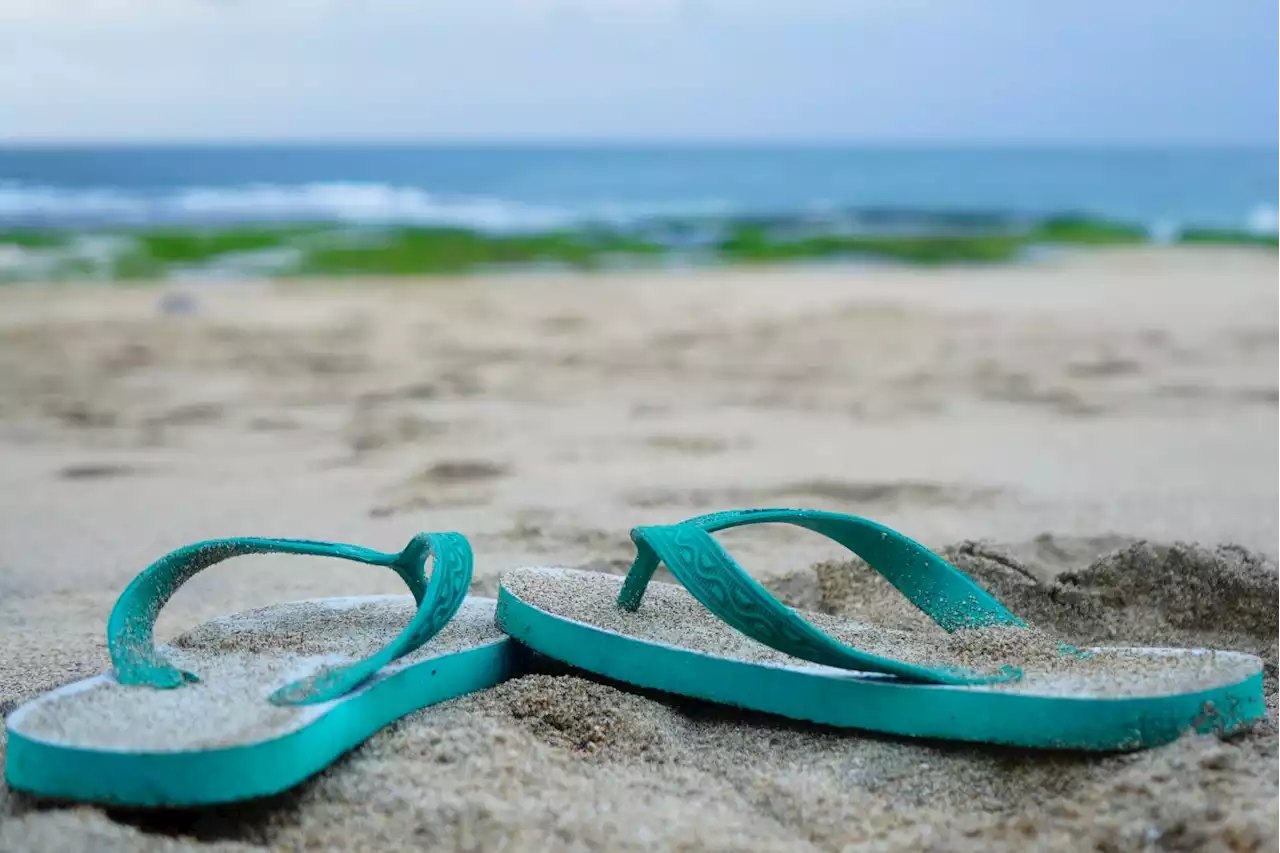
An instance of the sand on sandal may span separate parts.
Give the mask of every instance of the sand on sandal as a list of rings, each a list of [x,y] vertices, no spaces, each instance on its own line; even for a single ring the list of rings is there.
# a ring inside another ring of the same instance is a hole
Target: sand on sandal
[[[392,641],[418,610],[411,595],[331,598],[281,604],[216,619],[179,636],[172,644],[158,650],[173,666],[195,673],[200,680],[169,691],[121,685],[109,674],[70,684],[15,710],[6,721],[11,729],[33,739],[90,750],[172,752],[246,745],[280,737],[303,728],[328,712],[336,704],[276,705],[268,700],[275,690],[330,666],[343,666],[371,655]],[[495,600],[468,596],[450,622],[428,642],[384,668],[375,679],[431,659],[504,641],[506,637],[494,626]]]
[[[1263,668],[1260,658],[1231,652],[1138,648],[1091,648],[1086,655],[1062,653],[1060,639],[1041,629],[998,626],[947,633],[937,626],[905,631],[803,610],[798,615],[848,647],[888,659],[936,668],[946,667],[993,676],[1009,665],[1024,671],[1019,680],[969,686],[965,689],[1060,697],[1128,698],[1197,692],[1236,683],[1255,675]],[[811,671],[820,677],[827,668],[780,652],[751,638],[716,617],[679,584],[650,582],[640,607],[632,613],[616,605],[624,580],[617,575],[549,567],[526,567],[503,574],[501,588],[524,603],[554,616],[645,642],[695,651],[728,659]],[[867,566],[847,569],[867,573]]]
[[[475,593],[494,595],[502,572],[532,563],[625,573],[634,551],[627,530],[725,508],[785,504],[866,515],[933,547],[1037,628],[1077,644],[1220,648],[1262,657],[1269,716],[1251,732],[1227,739],[1191,736],[1155,750],[1120,756],[1075,755],[865,736],[605,684],[541,661],[538,673],[404,718],[298,789],[264,802],[160,815],[37,802],[0,787],[0,851],[552,850],[667,851],[1009,851],[1275,851],[1277,844],[1276,640],[1278,295],[1274,252],[1122,248],[991,270],[824,269],[379,282],[201,285],[186,316],[162,314],[157,287],[5,288],[0,294],[0,710],[106,668],[105,618],[122,587],[156,556],[190,541],[235,534],[331,538],[394,552],[417,530],[464,530],[476,549]],[[913,631],[929,624],[895,589],[822,537],[780,526],[720,536],[743,566],[790,605],[843,620]],[[161,614],[158,636],[166,641],[218,616],[301,598],[405,592],[393,573],[334,561],[259,556],[228,561],[188,582]]]

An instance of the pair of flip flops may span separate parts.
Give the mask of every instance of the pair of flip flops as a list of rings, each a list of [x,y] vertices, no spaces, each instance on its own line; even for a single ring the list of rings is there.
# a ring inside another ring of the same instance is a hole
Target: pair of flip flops
[[[192,806],[270,795],[298,784],[391,722],[415,710],[499,683],[524,672],[531,650],[618,681],[813,722],[890,734],[1058,749],[1133,750],[1169,742],[1187,731],[1231,733],[1265,714],[1260,659],[1224,650],[1135,648],[1076,649],[1051,640],[1029,627],[960,571],[906,536],[864,519],[821,511],[768,509],[725,512],[631,531],[638,555],[627,577],[559,568],[521,568],[504,575],[497,600],[469,596],[473,552],[460,533],[419,534],[398,554],[314,541],[246,538],[202,542],[173,552],[144,570],[123,592],[107,622],[112,671],[53,690],[8,715],[6,781],[15,789],[49,797],[135,806]],[[751,578],[710,534],[755,522],[797,525],[827,536],[861,557],[943,630],[893,630],[789,609]],[[180,585],[198,572],[227,558],[259,552],[335,557],[391,569],[404,580],[412,595],[333,598],[278,605],[214,620],[157,649],[152,635],[157,614]],[[680,584],[650,582],[661,562]]]

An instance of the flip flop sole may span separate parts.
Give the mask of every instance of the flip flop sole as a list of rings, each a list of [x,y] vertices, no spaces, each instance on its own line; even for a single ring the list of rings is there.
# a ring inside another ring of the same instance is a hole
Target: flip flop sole
[[[498,596],[497,625],[514,639],[547,656],[616,681],[806,721],[896,735],[1055,749],[1113,751],[1144,749],[1171,741],[1188,731],[1230,733],[1241,730],[1265,714],[1260,660],[1240,653],[1214,652],[1225,660],[1241,664],[1251,674],[1232,683],[1197,691],[1170,695],[1106,698],[1082,696],[1045,696],[984,687],[913,684],[894,677],[815,665],[797,666],[741,661],[634,637],[547,612],[521,599],[504,586]],[[1187,654],[1183,651],[1151,649],[1150,654]]]
[[[278,736],[253,742],[204,749],[145,751],[80,746],[24,731],[24,721],[40,703],[115,681],[109,672],[62,687],[13,711],[5,721],[8,739],[5,778],[11,788],[43,797],[135,807],[185,807],[237,801],[280,793],[314,775],[390,723],[414,711],[494,685],[521,673],[525,652],[506,637],[487,640],[464,650],[426,656],[385,667],[360,688],[338,699],[314,706],[307,723]],[[493,600],[470,599],[492,612]],[[199,728],[200,720],[191,720],[192,728]]]

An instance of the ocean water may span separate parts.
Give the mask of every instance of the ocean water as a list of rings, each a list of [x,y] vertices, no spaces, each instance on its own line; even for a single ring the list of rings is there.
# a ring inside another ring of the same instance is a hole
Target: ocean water
[[[967,215],[1033,219],[1067,212],[1139,225],[1159,234],[1189,227],[1236,229],[1269,236],[1277,233],[1277,149],[1058,150],[828,147],[803,148],[658,146],[614,147],[275,146],[229,147],[91,147],[40,149],[0,147],[0,227],[72,228],[239,222],[450,225],[497,232],[552,229],[590,222],[620,225],[658,218],[798,217],[837,213],[900,221]]]

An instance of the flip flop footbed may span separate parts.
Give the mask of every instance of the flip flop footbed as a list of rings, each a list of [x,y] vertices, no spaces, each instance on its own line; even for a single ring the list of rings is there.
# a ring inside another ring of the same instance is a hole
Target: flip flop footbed
[[[385,667],[357,689],[332,701],[291,705],[270,702],[273,691],[322,669],[359,660],[389,643],[413,617],[417,608],[411,595],[332,598],[281,604],[216,619],[184,634],[158,650],[176,666],[196,674],[201,680],[172,689],[120,685],[111,671],[64,686],[15,709],[5,721],[10,741],[5,773],[14,787],[55,796],[153,804],[192,803],[270,793],[301,780],[392,720],[415,709],[497,683],[513,674],[519,652],[496,626],[494,600],[467,597],[452,620],[428,642]],[[215,767],[245,778],[222,785],[182,784],[174,775],[184,768],[196,774]],[[78,783],[75,777],[92,768],[119,771],[142,781],[135,784],[119,778],[95,785]],[[262,766],[270,758],[277,767]]]
[[[799,614],[818,628],[850,646],[882,656],[931,666],[995,672],[1005,665],[1022,669],[1021,679],[966,686],[912,684],[890,676],[831,668],[786,655],[754,640],[717,618],[681,586],[652,581],[638,610],[630,613],[616,605],[623,577],[560,568],[525,568],[510,572],[502,579],[498,623],[516,638],[545,653],[579,658],[567,661],[615,678],[824,722],[847,725],[862,718],[851,708],[802,706],[742,685],[706,683],[705,689],[653,664],[658,658],[637,653],[625,659],[602,660],[592,654],[591,639],[626,639],[639,649],[659,653],[680,650],[707,660],[733,662],[736,668],[722,671],[726,678],[752,678],[749,667],[824,680],[823,697],[852,702],[909,691],[921,701],[940,702],[966,694],[970,699],[998,696],[1002,714],[1018,707],[1011,702],[1022,699],[1027,710],[1048,708],[1044,701],[1056,701],[1055,708],[1075,706],[1085,713],[1106,704],[1113,710],[1126,705],[1136,716],[1150,715],[1158,705],[1127,700],[1187,699],[1204,693],[1220,702],[1237,703],[1225,724],[1228,729],[1263,713],[1260,685],[1262,663],[1258,658],[1241,653],[1192,649],[1113,648],[1066,651],[1057,641],[1031,628],[995,627],[947,632],[933,626],[917,631],[891,630],[806,611]],[[958,722],[913,733],[987,740]],[[694,657],[663,657],[668,666],[696,662]],[[579,645],[558,645],[568,635]],[[1093,748],[1116,748],[1094,741]]]

